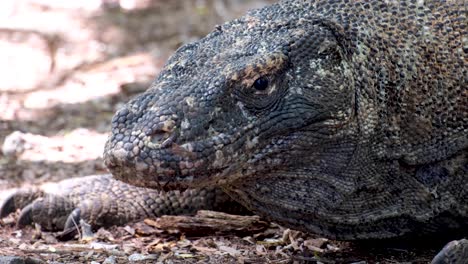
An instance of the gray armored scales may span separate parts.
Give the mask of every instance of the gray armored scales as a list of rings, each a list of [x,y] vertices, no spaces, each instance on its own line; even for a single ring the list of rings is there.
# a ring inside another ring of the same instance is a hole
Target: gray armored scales
[[[106,175],[83,179],[72,179],[63,184],[63,193],[46,194],[33,202],[42,192],[18,192],[3,205],[0,217],[24,205],[20,223],[45,222],[54,217],[54,226],[61,228],[80,217],[96,225],[120,224],[151,216],[170,213],[191,213],[201,208],[227,210],[236,201],[255,213],[289,227],[336,239],[348,240],[421,236],[437,232],[468,231],[468,90],[467,55],[468,47],[467,20],[468,6],[463,0],[443,1],[364,1],[329,0],[298,1],[281,2],[249,13],[243,17],[220,26],[200,41],[181,47],[169,60],[161,73],[147,91],[129,102],[117,112],[112,122],[112,130],[104,152],[105,163],[117,181]],[[164,193],[147,188],[189,191]]]

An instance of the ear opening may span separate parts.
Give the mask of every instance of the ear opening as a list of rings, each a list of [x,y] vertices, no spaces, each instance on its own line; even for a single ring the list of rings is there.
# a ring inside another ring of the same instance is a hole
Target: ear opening
[[[319,26],[328,30],[329,30],[336,40],[336,43],[339,47],[340,53],[345,60],[350,60],[355,48],[353,47],[351,39],[346,33],[345,29],[342,25],[335,21],[323,18],[317,17],[319,18],[301,19],[298,24],[304,24],[312,26]]]

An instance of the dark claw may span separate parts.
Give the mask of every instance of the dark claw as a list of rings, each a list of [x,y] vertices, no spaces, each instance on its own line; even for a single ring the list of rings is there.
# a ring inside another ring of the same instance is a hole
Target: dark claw
[[[62,232],[61,232],[55,237],[60,241],[67,241],[73,239],[78,233],[79,228],[80,224],[81,215],[81,211],[78,207],[71,212],[67,218],[65,225]]]
[[[16,208],[17,209],[15,201],[15,194],[12,194],[7,198],[1,206],[0,209],[0,218],[3,218],[7,216],[11,213],[15,212]]]
[[[20,228],[25,227],[23,226],[31,225],[33,221],[32,216],[33,204],[30,204],[28,205],[22,209],[18,220],[17,223],[17,227]]]
[[[36,199],[43,196],[45,194],[41,191],[36,189],[29,189],[25,190],[19,190],[15,192],[9,196],[7,198],[4,202],[0,207],[0,218],[3,218],[14,212],[18,209],[24,208],[25,207]]]
[[[68,241],[74,239],[74,238],[78,233],[78,228],[73,227],[73,228],[66,229],[56,235],[56,238],[60,241]]]
[[[80,224],[81,214],[81,210],[78,208],[77,208],[73,210],[68,217],[65,224],[64,229],[65,230],[72,228],[78,228]]]

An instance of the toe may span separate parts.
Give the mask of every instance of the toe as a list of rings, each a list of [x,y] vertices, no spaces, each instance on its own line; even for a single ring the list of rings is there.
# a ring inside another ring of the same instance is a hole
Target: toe
[[[8,197],[6,199],[0,207],[0,218],[3,218],[14,212],[18,209],[24,208],[26,206],[31,203],[36,199],[44,195],[42,191],[33,189],[27,189],[23,190],[19,190]]]
[[[32,213],[33,209],[33,204],[30,204],[28,205],[22,209],[18,220],[17,223],[17,227],[20,228],[25,227],[23,226],[31,225],[33,222],[33,217]]]
[[[77,208],[73,210],[67,218],[67,219],[64,226],[65,231],[67,229],[78,227],[80,222],[81,216],[81,209]]]
[[[48,230],[52,231],[59,230],[63,229],[66,221],[71,212],[75,209],[74,204],[70,200],[65,197],[61,196],[50,195],[46,195],[45,197],[38,198],[31,203],[24,207],[21,212],[17,224],[19,228],[23,227],[32,223],[36,223],[40,225],[44,230]]]
[[[11,213],[15,211],[17,208],[15,204],[14,194],[8,197],[0,207],[0,218],[3,218],[7,216]]]

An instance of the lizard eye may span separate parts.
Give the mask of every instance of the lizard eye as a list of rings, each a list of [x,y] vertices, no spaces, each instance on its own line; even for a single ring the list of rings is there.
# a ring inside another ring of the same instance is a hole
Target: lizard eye
[[[265,77],[260,77],[253,83],[253,87],[257,90],[259,91],[263,91],[268,88],[269,84],[269,82],[267,78]]]

